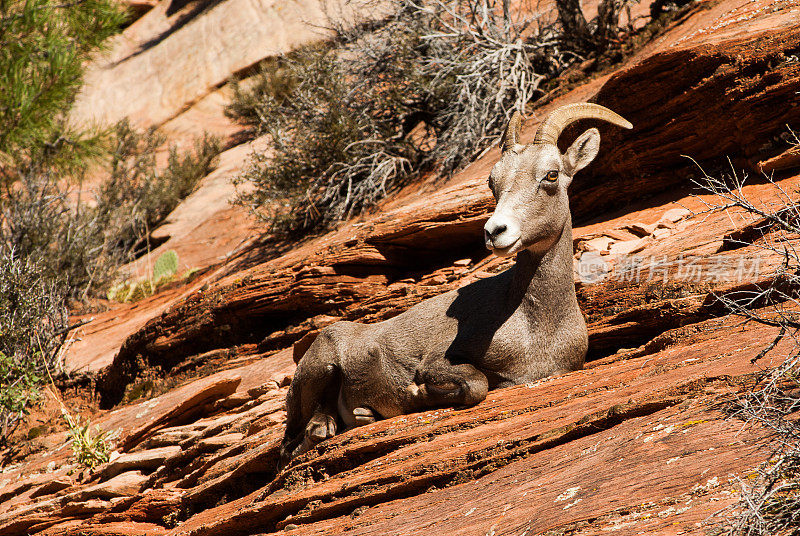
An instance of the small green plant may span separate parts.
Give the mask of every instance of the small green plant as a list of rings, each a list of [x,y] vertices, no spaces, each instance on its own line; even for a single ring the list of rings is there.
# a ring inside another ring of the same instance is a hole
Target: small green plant
[[[160,287],[173,281],[178,271],[178,254],[173,250],[168,250],[160,255],[154,265],[152,275],[148,278],[132,281],[123,281],[111,287],[107,293],[107,299],[123,303],[134,302],[153,295]],[[196,268],[188,271],[183,275],[183,279],[189,279],[197,272]]]
[[[30,404],[38,398],[38,388],[41,378],[32,367],[26,363],[18,361],[0,351],[0,417],[2,421],[2,430],[4,438],[12,430],[21,417],[27,414]]]
[[[104,432],[96,425],[92,431],[90,424],[81,422],[80,416],[73,418],[66,409],[62,407],[62,415],[68,426],[69,437],[72,441],[72,449],[75,460],[81,465],[87,468],[92,469],[101,464],[108,462],[111,449],[111,444],[118,434],[114,432]]]

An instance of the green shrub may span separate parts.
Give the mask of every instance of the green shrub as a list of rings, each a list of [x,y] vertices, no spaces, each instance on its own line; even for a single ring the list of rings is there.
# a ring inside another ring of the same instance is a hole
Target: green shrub
[[[37,388],[41,381],[41,377],[29,366],[22,361],[0,352],[0,427],[4,438],[13,431],[21,417],[27,414],[29,405],[39,397]]]
[[[64,301],[66,290],[63,283],[45,277],[45,269],[31,260],[17,257],[14,252],[0,247],[0,422],[1,442],[7,439],[27,412],[29,404],[38,397],[38,387],[46,376],[49,369],[59,369],[58,353],[66,335],[68,316]]]
[[[0,128],[0,248],[21,259],[29,259],[51,277],[74,289],[73,294],[78,296],[89,282],[98,280],[108,262],[101,254],[99,262],[92,261],[102,249],[93,235],[91,215],[67,202],[69,185],[80,181],[90,166],[97,163],[103,151],[103,136],[95,132],[80,131],[70,127],[64,120],[82,82],[84,64],[124,22],[125,16],[119,5],[107,0],[84,0],[64,3],[51,0],[12,0],[0,3]]]
[[[84,64],[97,49],[101,48],[108,37],[116,33],[125,20],[124,12],[117,3],[106,0],[83,0],[75,2],[61,2],[54,0],[9,0],[0,3],[0,143],[0,182],[14,180],[14,173],[7,167],[12,164],[29,163],[55,151],[60,144],[68,144],[73,150],[59,155],[67,158],[62,164],[79,161],[82,157],[81,146],[92,145],[92,137],[67,127],[63,119],[81,85]]]
[[[172,147],[166,166],[162,171],[156,167],[155,154],[165,140],[153,132],[135,133],[125,121],[108,132],[82,131],[69,127],[65,118],[81,85],[84,65],[125,19],[120,4],[103,0],[83,0],[63,3],[52,0],[12,0],[0,3],[0,227],[0,425],[4,442],[21,420],[48,371],[59,371],[58,354],[67,332],[67,299],[82,299],[102,289],[113,280],[120,265],[147,251],[149,232],[161,222],[210,170],[221,146],[210,136],[198,141],[194,150],[182,155]],[[105,165],[109,178],[91,200],[80,188],[85,176],[102,174]]]
[[[20,173],[16,184],[0,196],[0,248],[13,253],[14,257],[35,263],[42,270],[42,276],[51,281],[59,281],[72,297],[85,297],[92,287],[102,285],[110,279],[121,259],[106,243],[103,225],[94,208],[82,202],[74,202],[71,191],[64,185],[62,177],[50,169],[31,167]]]
[[[89,167],[89,161],[66,171],[48,159],[13,166],[14,182],[6,181],[0,196],[0,362],[0,427],[5,441],[25,414],[48,370],[59,371],[56,356],[66,336],[68,299],[83,299],[101,290],[115,278],[118,267],[146,251],[148,235],[211,168],[220,146],[216,140],[205,138],[197,143],[195,151],[182,156],[172,148],[165,170],[158,172],[152,154],[164,141],[152,133],[136,134],[126,124],[117,126],[115,151],[110,161],[110,178],[91,201],[78,188],[70,189],[70,179],[81,176]]]

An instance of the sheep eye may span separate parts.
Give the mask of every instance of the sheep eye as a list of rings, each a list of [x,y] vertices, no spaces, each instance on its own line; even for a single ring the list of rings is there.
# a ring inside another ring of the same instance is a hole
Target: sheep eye
[[[551,170],[546,174],[544,178],[549,181],[554,181],[558,179],[559,173],[557,170]]]

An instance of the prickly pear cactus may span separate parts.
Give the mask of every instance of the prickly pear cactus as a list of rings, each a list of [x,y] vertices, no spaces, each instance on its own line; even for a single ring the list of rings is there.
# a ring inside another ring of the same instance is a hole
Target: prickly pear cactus
[[[135,302],[154,294],[159,286],[168,283],[174,279],[178,269],[178,254],[173,250],[168,250],[157,259],[154,265],[152,278],[148,279],[135,280],[131,280],[118,283],[110,288],[107,293],[108,299],[114,301],[125,303]]]
[[[173,250],[168,250],[159,256],[154,265],[152,279],[156,286],[160,283],[165,282],[176,274],[178,269],[178,254]]]

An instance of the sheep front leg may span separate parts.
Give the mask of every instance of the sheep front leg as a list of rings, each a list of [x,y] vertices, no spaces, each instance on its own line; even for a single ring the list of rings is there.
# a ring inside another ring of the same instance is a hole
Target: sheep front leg
[[[485,375],[472,365],[467,363],[453,365],[444,360],[433,363],[424,364],[416,371],[415,382],[409,386],[408,390],[417,409],[446,406],[461,405],[474,405],[485,399],[488,391],[488,380]]]

